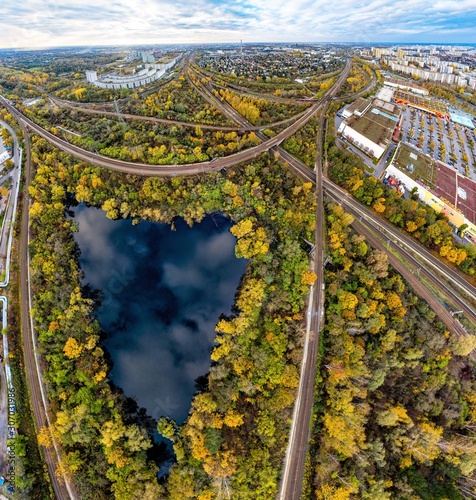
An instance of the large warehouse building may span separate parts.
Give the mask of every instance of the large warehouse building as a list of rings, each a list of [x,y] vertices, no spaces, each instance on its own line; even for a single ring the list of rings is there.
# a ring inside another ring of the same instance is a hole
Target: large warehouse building
[[[384,85],[387,86],[403,90],[412,92],[416,94],[425,95],[429,94],[428,90],[422,87],[418,86],[411,82],[401,79],[392,78],[386,76],[384,80]]]
[[[397,90],[394,94],[393,98],[395,102],[402,104],[431,113],[443,119],[449,119],[450,116],[446,105],[434,99],[419,96],[405,91]]]
[[[346,119],[351,117],[353,115],[360,116],[367,111],[371,104],[370,100],[359,97],[354,102],[347,106],[345,108],[342,112],[342,116]]]
[[[400,109],[393,104],[377,99],[370,101],[363,99],[357,101],[343,112],[343,117],[349,116],[339,127],[338,132],[351,143],[369,156],[373,158],[379,159],[388,147],[391,141],[393,133],[399,122]]]

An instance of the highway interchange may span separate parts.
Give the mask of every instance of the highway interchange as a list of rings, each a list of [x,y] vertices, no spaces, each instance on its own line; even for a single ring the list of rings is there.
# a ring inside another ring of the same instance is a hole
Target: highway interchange
[[[372,245],[388,254],[390,263],[405,277],[419,295],[425,299],[452,333],[459,335],[466,334],[465,330],[446,307],[429,292],[406,266],[388,250],[385,242],[423,273],[437,287],[444,290],[469,318],[476,322],[476,314],[464,301],[437,278],[436,273],[428,270],[431,266],[444,275],[464,293],[476,300],[476,289],[459,274],[441,262],[417,243],[361,205],[323,175],[322,157],[319,153],[314,172],[280,147],[281,142],[292,135],[307,123],[312,116],[320,116],[320,136],[318,140],[318,150],[322,152],[322,134],[324,119],[324,112],[348,74],[351,66],[350,58],[335,84],[324,97],[313,102],[310,107],[298,116],[291,125],[270,140],[259,131],[260,127],[254,127],[226,103],[220,102],[206,86],[199,85],[189,76],[190,62],[189,57],[183,68],[189,80],[208,101],[219,108],[236,123],[239,130],[258,130],[257,135],[262,141],[259,145],[226,157],[190,165],[157,165],[130,163],[109,158],[86,151],[63,140],[44,129],[22,114],[10,101],[0,95],[0,102],[22,126],[26,143],[26,187],[30,182],[31,166],[28,130],[39,135],[61,150],[91,164],[130,174],[167,177],[179,175],[190,175],[219,170],[252,160],[265,151],[278,152],[281,160],[300,177],[316,186],[318,204],[317,208],[316,245],[311,265],[318,278],[311,290],[308,302],[306,343],[301,369],[300,383],[296,400],[289,442],[278,498],[282,500],[296,500],[300,498],[310,431],[310,424],[313,404],[314,384],[320,332],[324,322],[324,275],[325,239],[323,207],[324,194],[342,205],[355,217],[354,226],[358,232],[365,235]],[[27,372],[36,422],[38,427],[48,424],[47,403],[36,354],[33,325],[29,324],[28,235],[28,212],[29,200],[27,194],[23,201],[21,264],[22,320],[23,324]],[[45,456],[56,497],[60,499],[75,498],[73,486],[56,478],[54,468],[62,452],[57,448],[45,450]],[[416,255],[424,259],[425,264],[421,264]],[[68,104],[54,99],[57,105]],[[150,119],[146,117],[133,117],[130,119]]]

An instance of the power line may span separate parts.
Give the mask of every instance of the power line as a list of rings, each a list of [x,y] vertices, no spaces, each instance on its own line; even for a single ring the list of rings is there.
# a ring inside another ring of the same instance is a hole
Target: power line
[[[118,116],[118,118],[121,124],[125,125],[125,122],[123,118],[121,113],[120,112],[118,104],[115,98],[114,99],[114,104],[116,112]]]

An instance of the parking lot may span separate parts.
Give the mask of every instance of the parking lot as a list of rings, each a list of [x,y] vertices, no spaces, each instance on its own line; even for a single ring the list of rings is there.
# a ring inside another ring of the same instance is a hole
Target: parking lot
[[[402,140],[411,144],[426,153],[458,170],[462,174],[476,181],[476,138],[475,131],[461,125],[440,118],[429,113],[412,108],[404,105],[402,112],[403,117],[402,130]]]

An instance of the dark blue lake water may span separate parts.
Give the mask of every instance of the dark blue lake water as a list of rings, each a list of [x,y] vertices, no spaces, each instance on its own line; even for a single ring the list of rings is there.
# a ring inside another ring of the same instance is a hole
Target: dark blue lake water
[[[235,293],[246,266],[246,260],[234,257],[235,238],[229,233],[230,221],[220,216],[208,217],[201,223],[190,228],[181,220],[176,221],[176,231],[171,231],[170,225],[143,222],[133,227],[130,220],[114,221],[107,219],[104,211],[82,205],[75,210],[80,229],[75,238],[81,249],[80,261],[85,274],[85,282],[104,292],[104,300],[98,312],[98,317],[103,329],[108,335],[105,345],[115,363],[110,377],[115,384],[123,389],[126,396],[132,397],[155,418],[166,415],[181,423],[187,416],[195,389],[195,379],[209,371],[210,355],[215,335],[215,326],[221,314],[230,312]]]

